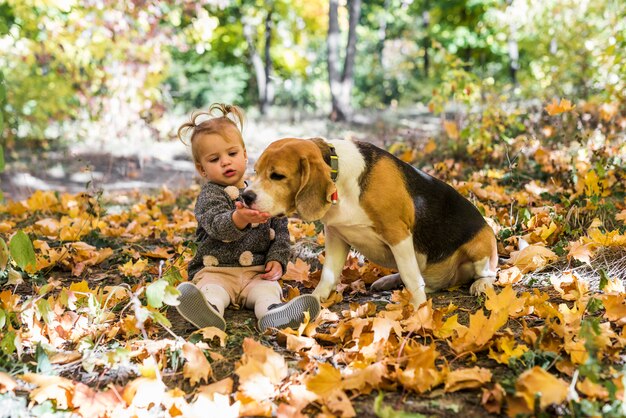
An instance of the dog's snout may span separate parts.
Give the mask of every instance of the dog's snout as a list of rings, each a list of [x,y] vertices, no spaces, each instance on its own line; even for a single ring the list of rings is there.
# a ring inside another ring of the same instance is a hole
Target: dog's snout
[[[256,193],[251,190],[247,190],[243,192],[242,197],[245,203],[249,206],[255,202],[257,196]]]

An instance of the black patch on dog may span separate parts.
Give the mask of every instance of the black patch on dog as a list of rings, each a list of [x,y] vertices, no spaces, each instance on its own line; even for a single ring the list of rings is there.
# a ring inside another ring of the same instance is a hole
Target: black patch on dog
[[[381,158],[390,158],[400,169],[404,176],[404,185],[413,199],[415,208],[415,226],[413,232],[415,250],[426,255],[428,263],[434,263],[444,260],[454,253],[458,248],[473,238],[486,224],[485,220],[475,206],[448,184],[404,162],[388,152],[371,144],[354,141],[365,160],[366,167],[371,167]],[[367,186],[367,169],[359,180],[362,192]],[[389,184],[390,189],[400,186]]]

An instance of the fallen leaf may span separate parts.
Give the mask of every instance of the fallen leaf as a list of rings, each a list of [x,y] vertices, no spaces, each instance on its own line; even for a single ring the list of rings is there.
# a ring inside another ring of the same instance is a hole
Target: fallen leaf
[[[71,380],[58,376],[41,375],[32,373],[29,373],[21,376],[21,379],[38,387],[32,390],[29,396],[32,401],[40,404],[48,400],[54,401],[57,408],[61,410],[66,409],[72,404],[72,399],[75,385]]]
[[[13,389],[17,386],[17,382],[13,379],[13,377],[8,374],[4,372],[0,372],[0,393],[5,393],[8,391],[13,391]]]
[[[446,381],[444,389],[447,392],[453,392],[464,389],[471,388],[477,388],[481,387],[486,383],[491,381],[492,375],[491,371],[487,369],[479,367],[475,367],[473,368],[459,369],[449,372],[446,378]]]
[[[239,366],[235,369],[235,373],[239,376],[239,390],[247,396],[257,401],[262,401],[270,399],[274,397],[278,394],[278,385],[288,376],[288,370],[286,362],[283,356],[257,342],[250,338],[245,338],[243,345],[244,353],[241,358]]]
[[[183,369],[183,376],[189,379],[192,386],[203,380],[207,382],[212,375],[212,369],[210,364],[201,349],[197,345],[187,342],[182,346],[182,352],[186,362]]]
[[[75,387],[72,403],[78,408],[78,412],[84,417],[102,417],[107,416],[109,412],[113,411],[122,402],[116,390],[110,389],[103,392],[93,390],[88,386],[82,383],[77,383]]]
[[[544,267],[551,262],[556,260],[558,257],[554,252],[544,246],[536,245],[530,245],[519,251],[512,251],[509,263],[519,268],[522,274],[537,270]]]
[[[569,386],[567,382],[549,373],[540,367],[536,366],[531,369],[526,371],[521,374],[515,384],[516,392],[516,396],[520,396],[524,400],[527,407],[532,410],[534,407],[535,399],[538,395],[539,399],[540,410],[544,410],[548,406],[552,404],[562,404],[567,398],[568,390]]]
[[[575,107],[569,100],[565,99],[561,99],[559,104],[558,99],[554,98],[552,102],[545,107],[545,109],[550,116],[559,114],[573,110]]]
[[[299,283],[303,283],[308,281],[310,269],[310,265],[301,259],[297,258],[295,263],[289,262],[287,268],[287,270],[281,279],[288,281],[295,281]]]

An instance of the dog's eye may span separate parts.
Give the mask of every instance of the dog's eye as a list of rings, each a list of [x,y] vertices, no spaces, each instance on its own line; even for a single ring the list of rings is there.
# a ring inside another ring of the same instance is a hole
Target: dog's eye
[[[279,181],[285,178],[287,177],[281,174],[275,173],[271,173],[270,175],[270,179]]]

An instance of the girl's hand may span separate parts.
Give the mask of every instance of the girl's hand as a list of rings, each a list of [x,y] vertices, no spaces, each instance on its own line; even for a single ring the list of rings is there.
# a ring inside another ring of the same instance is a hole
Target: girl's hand
[[[238,228],[241,229],[245,228],[248,224],[259,223],[266,223],[271,217],[269,213],[256,210],[245,207],[242,202],[235,202],[236,208],[235,212],[233,214],[233,221]]]
[[[281,278],[283,273],[281,264],[276,261],[269,261],[265,266],[266,273],[262,274],[260,278],[271,281],[276,281]]]

